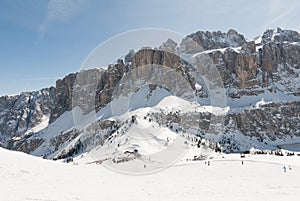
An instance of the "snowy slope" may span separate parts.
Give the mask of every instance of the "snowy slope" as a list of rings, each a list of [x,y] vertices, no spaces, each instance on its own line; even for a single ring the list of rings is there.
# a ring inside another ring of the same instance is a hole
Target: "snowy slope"
[[[116,173],[105,168],[101,165],[92,164],[88,165],[84,164],[75,165],[49,161],[38,158],[21,153],[0,149],[0,187],[1,199],[6,201],[25,200],[94,201],[102,200],[113,201],[117,201],[121,199],[125,201],[156,200],[174,201],[179,200],[197,201],[202,200],[214,201],[219,200],[227,201],[256,200],[256,201],[265,200],[281,201],[284,200],[295,201],[299,200],[300,192],[299,180],[300,176],[300,161],[299,157],[279,157],[266,155],[248,156],[244,159],[244,165],[241,164],[241,160],[239,156],[233,154],[220,156],[210,160],[210,166],[205,165],[205,161],[191,162],[171,167],[163,171],[153,174],[137,176]],[[285,174],[282,166],[287,166],[287,171]],[[293,168],[289,171],[289,165]]]
[[[134,135],[131,133],[154,133],[156,138],[158,131],[164,134],[164,140],[168,139],[173,139],[175,129],[172,131],[164,125],[159,125],[156,121],[148,122],[150,117],[144,120],[145,117],[155,113],[170,113],[177,111],[184,113],[194,112],[209,113],[219,115],[223,115],[228,112],[229,108],[222,108],[210,106],[201,106],[195,102],[190,102],[178,97],[171,95],[168,91],[163,88],[158,87],[150,93],[148,87],[143,87],[138,92],[126,97],[120,97],[114,100],[96,114],[91,113],[83,116],[77,107],[70,112],[66,112],[54,122],[46,129],[40,132],[40,136],[46,139],[43,146],[41,146],[31,154],[42,156],[46,149],[52,149],[55,153],[46,154],[49,159],[59,155],[63,152],[67,152],[74,147],[79,140],[83,141],[87,137],[96,139],[103,132],[102,136],[109,133],[106,131],[101,131],[94,128],[94,132],[89,128],[95,123],[106,120],[115,122],[115,127],[122,127],[111,132],[124,133],[129,136]],[[63,134],[72,131],[79,134],[57,149],[53,149],[51,144],[52,138],[57,138]],[[132,116],[136,116],[138,120],[133,126],[129,125]],[[93,148],[92,144],[84,144],[86,152]],[[165,142],[160,142],[160,147],[164,146]],[[153,149],[156,149],[153,143],[148,147],[154,146]],[[95,132],[98,134],[94,137],[92,136]],[[59,122],[65,122],[61,126]],[[139,146],[143,147],[146,145],[141,145]]]

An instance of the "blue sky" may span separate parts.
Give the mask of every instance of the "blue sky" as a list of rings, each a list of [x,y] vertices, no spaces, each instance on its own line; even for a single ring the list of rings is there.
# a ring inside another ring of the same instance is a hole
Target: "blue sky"
[[[160,28],[172,30],[186,35],[199,30],[220,30],[225,32],[232,27],[248,38],[252,38],[263,33],[266,29],[279,27],[300,31],[300,0],[251,0],[154,0],[150,1],[136,0],[112,0],[108,1],[94,0],[0,0],[0,95],[18,93],[22,91],[37,90],[44,87],[55,85],[55,80],[69,73],[78,71],[84,60],[90,52],[102,42],[118,34],[135,29],[150,28]]]

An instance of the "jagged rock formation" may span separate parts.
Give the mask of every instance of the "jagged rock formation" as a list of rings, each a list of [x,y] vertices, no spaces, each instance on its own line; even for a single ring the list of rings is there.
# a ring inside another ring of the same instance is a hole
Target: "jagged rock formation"
[[[128,72],[128,65],[124,65],[123,60],[118,60],[117,64],[113,65],[110,65],[106,71],[104,71],[101,77],[97,83],[96,81],[97,86],[96,91],[95,102],[94,104],[96,111],[100,110],[101,108],[105,106],[111,101],[112,95],[114,89],[126,72]]]
[[[161,65],[172,68],[178,68],[181,64],[182,66],[182,62],[179,56],[175,54],[159,50],[159,49],[154,50],[145,48],[137,52],[133,58],[132,63],[132,68],[136,68],[142,66],[153,64]]]
[[[89,112],[94,109],[95,109],[94,104],[95,90],[98,82],[100,78],[103,78],[101,69],[91,69],[89,70],[83,70],[78,73],[70,74],[62,79],[57,80],[56,85],[56,90],[54,107],[51,113],[50,119],[50,123],[54,122],[58,117],[66,111],[70,111],[73,107],[79,106],[83,110],[85,114]]]
[[[225,87],[232,90],[229,95],[231,97],[240,97],[244,95],[251,95],[263,93],[265,90],[274,91],[283,91],[295,94],[295,95],[299,94],[299,70],[300,46],[296,40],[289,43],[272,41],[261,46],[254,43],[254,41],[246,43],[240,47],[240,50],[236,50],[229,48],[223,51],[219,50],[214,51],[209,54],[213,61],[216,65],[224,82]],[[290,78],[296,79],[295,80],[292,85]],[[289,42],[293,39],[289,38]]]
[[[25,92],[15,96],[6,96],[0,97],[0,144],[1,146],[10,148],[10,144],[9,141],[14,138],[22,137],[25,135],[29,135],[33,132],[36,132],[46,126],[47,126],[48,122],[42,122],[48,120],[54,105],[54,101],[55,87],[50,87],[52,88],[43,89],[39,91],[31,92]],[[38,125],[42,123],[46,125]]]
[[[72,109],[72,100],[73,86],[75,82],[77,74],[71,74],[61,79],[57,80],[56,83],[55,103],[50,118],[50,123],[54,121],[58,117],[66,111],[68,111]]]
[[[178,44],[173,40],[170,38],[160,46],[159,49],[165,51],[174,53],[176,52],[176,48]]]
[[[134,79],[146,78],[149,73],[158,74],[157,67],[162,66],[173,70],[186,80],[190,88],[195,91],[200,100],[209,98],[209,92],[192,67],[189,58],[196,58],[204,55],[211,65],[216,66],[222,79],[226,93],[226,97],[231,109],[225,118],[224,137],[220,140],[228,151],[240,151],[249,148],[250,144],[241,143],[234,137],[240,135],[258,142],[259,146],[268,144],[276,145],[276,140],[290,138],[299,137],[299,130],[300,72],[300,34],[294,31],[277,29],[273,30],[268,30],[261,36],[252,41],[246,40],[244,36],[231,29],[227,33],[217,32],[206,32],[200,31],[187,36],[178,44],[170,38],[158,48],[143,48],[136,52],[132,50],[126,55],[125,60],[118,60],[116,64],[109,65],[107,69],[93,69],[71,74],[56,82],[56,86],[36,92],[24,93],[17,96],[8,96],[0,97],[0,146],[25,152],[39,154],[44,152],[41,147],[49,146],[44,154],[51,157],[62,158],[69,156],[84,150],[88,150],[87,146],[92,143],[92,136],[106,133],[106,138],[115,131],[122,122],[115,123],[101,121],[97,124],[87,125],[83,128],[77,128],[72,124],[67,128],[57,131],[49,139],[44,136],[48,131],[38,132],[34,128],[48,117],[51,125],[60,120],[59,118],[76,107],[81,109],[83,116],[93,111],[98,112],[112,101],[114,90],[121,80],[130,76]],[[178,124],[180,129],[185,130],[191,128],[204,138],[208,129],[207,125],[212,117],[210,113],[201,114],[192,112],[183,115],[179,112],[170,114],[153,114],[152,118],[162,125],[171,125],[170,122]],[[260,107],[254,106],[261,97],[268,97],[270,102]],[[182,88],[182,83],[175,82],[178,80],[165,78],[169,84],[175,88]],[[90,138],[79,137],[88,129]],[[152,92],[156,89],[157,85],[151,85]],[[100,139],[96,144],[102,144],[105,139]],[[72,145],[68,148],[68,143],[75,140]],[[207,74],[207,69],[203,69],[203,75]],[[137,91],[140,89],[130,88]],[[100,131],[97,125],[101,127]]]
[[[274,29],[270,29],[265,31],[261,38],[261,40],[259,44],[265,44],[271,42],[279,43],[288,42],[300,42],[300,36],[298,32],[291,30],[282,30],[281,28],[278,28]]]
[[[215,32],[203,31],[199,31],[188,36],[184,38],[181,44],[181,48],[184,48],[183,51],[190,54],[192,53],[196,53],[205,50],[210,50],[223,48],[234,47],[239,47],[245,44],[246,42],[244,36],[238,33],[235,30],[231,29],[226,33],[222,33],[221,31]]]
[[[289,103],[272,103],[264,105],[259,108],[246,110],[240,113],[228,115],[228,119],[234,119],[236,123],[236,127],[240,130],[242,134],[246,136],[255,137],[262,141],[264,140],[268,141],[269,140],[273,141],[277,139],[283,139],[287,137],[291,137],[300,136],[299,126],[300,106],[300,102],[293,102]]]

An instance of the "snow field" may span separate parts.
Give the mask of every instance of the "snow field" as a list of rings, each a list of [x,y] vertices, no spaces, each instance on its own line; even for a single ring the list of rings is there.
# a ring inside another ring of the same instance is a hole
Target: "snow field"
[[[296,156],[283,157],[266,155],[247,156],[244,160],[244,165],[242,165],[240,156],[235,154],[224,155],[220,155],[210,161],[209,167],[205,161],[193,162],[188,162],[179,164],[154,174],[135,176],[117,173],[97,164],[83,164],[75,165],[45,160],[21,153],[0,149],[0,188],[1,200],[11,201],[32,200],[47,200],[72,201],[77,200],[92,201],[101,200],[116,201],[120,199],[124,201],[146,200],[185,200],[192,201],[204,200],[208,201],[223,200],[237,201],[246,200],[290,200],[288,201],[298,200],[300,195],[300,187],[299,183],[300,173],[300,158]],[[283,168],[284,164],[287,168],[290,162],[292,169],[284,173]]]

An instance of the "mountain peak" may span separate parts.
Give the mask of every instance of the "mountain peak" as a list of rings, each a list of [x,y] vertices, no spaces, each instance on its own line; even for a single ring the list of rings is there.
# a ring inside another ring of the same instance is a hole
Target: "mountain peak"
[[[224,48],[231,47],[239,47],[247,43],[247,42],[244,36],[233,29],[229,29],[227,33],[224,33],[220,31],[215,32],[214,30],[213,32],[207,31],[199,31],[195,33],[189,35],[184,39],[182,43],[189,41],[188,39],[192,39],[193,41],[197,42],[200,47],[204,50],[208,50]]]
[[[126,128],[120,130],[120,126],[131,119],[113,121],[108,119],[112,114],[112,103],[120,108],[119,102],[113,102],[114,98],[119,94],[129,95],[130,110],[122,108],[121,112],[132,112],[138,108],[145,108],[149,110],[162,98],[171,94],[189,100],[194,100],[201,105],[194,104],[193,110],[178,110],[169,98],[164,99],[165,106],[172,106],[172,112],[164,113],[157,111],[153,114],[149,112],[147,121],[170,129],[170,125],[180,131],[201,136],[208,139],[212,135],[208,131],[211,117],[216,114],[206,110],[199,110],[201,106],[211,106],[211,100],[204,75],[211,73],[210,67],[214,65],[217,69],[226,93],[225,97],[230,110],[224,114],[225,122],[221,125],[226,131],[221,139],[215,139],[222,143],[227,151],[239,151],[246,150],[255,143],[256,148],[269,148],[278,144],[283,139],[289,140],[289,137],[299,137],[299,112],[300,82],[299,75],[300,57],[299,32],[277,28],[272,30],[268,30],[256,41],[246,41],[243,35],[232,29],[225,32],[198,31],[185,37],[179,45],[171,39],[162,44],[159,49],[147,47],[136,51],[132,50],[125,56],[125,62],[118,60],[115,64],[111,64],[105,69],[91,69],[71,74],[56,82],[56,87],[37,94],[24,93],[14,97],[0,97],[0,146],[37,155],[44,155],[51,158],[67,147],[72,140],[70,155],[61,154],[68,157],[91,149],[96,145],[101,145],[104,139],[109,137],[113,134],[126,134]],[[200,72],[188,64],[189,58],[198,59],[202,62]],[[89,125],[89,114],[95,112],[100,116]],[[263,98],[267,104],[254,107]],[[74,121],[81,123],[78,127],[74,126]],[[176,100],[182,107],[186,103]],[[73,112],[81,114],[73,118]],[[144,121],[145,115],[138,117]],[[167,50],[175,50],[175,54]],[[43,126],[48,126],[39,132]],[[81,111],[77,112],[78,107]],[[115,89],[120,91],[116,93]]]
[[[262,36],[261,43],[264,44],[268,43],[269,42],[300,42],[300,36],[298,32],[291,30],[285,30],[278,27],[274,29],[269,29],[264,32]]]
[[[168,39],[168,40],[162,44],[162,45],[158,48],[162,50],[174,52],[176,50],[176,46],[178,45],[173,39],[169,38]]]

